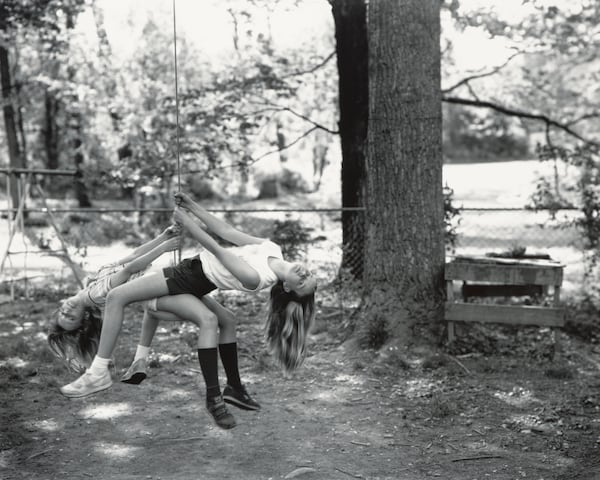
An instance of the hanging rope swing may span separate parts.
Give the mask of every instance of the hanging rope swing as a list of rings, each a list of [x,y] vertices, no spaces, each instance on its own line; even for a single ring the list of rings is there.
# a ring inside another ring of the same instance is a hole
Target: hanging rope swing
[[[176,127],[176,157],[177,179],[177,191],[181,192],[181,180],[180,157],[179,125],[179,112],[178,89],[177,39],[176,18],[176,0],[172,0],[173,22],[173,38],[174,60],[175,85]],[[182,250],[181,242],[179,247],[173,255],[173,260],[175,264],[181,262]]]
[[[180,159],[179,125],[179,112],[178,89],[178,76],[177,53],[177,40],[176,17],[176,0],[172,0],[173,22],[173,36],[174,58],[175,87],[176,115],[176,150],[177,172],[177,182],[178,192],[181,191],[181,182]]]

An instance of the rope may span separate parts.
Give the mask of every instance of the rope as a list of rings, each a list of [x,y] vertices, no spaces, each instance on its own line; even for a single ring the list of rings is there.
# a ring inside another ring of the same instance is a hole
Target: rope
[[[173,20],[173,35],[174,57],[175,88],[176,112],[176,149],[177,171],[177,188],[179,193],[181,190],[181,180],[180,157],[179,126],[179,112],[178,89],[178,73],[177,50],[177,40],[176,17],[176,0],[172,0]],[[181,262],[182,251],[181,242],[176,252],[173,253],[173,262],[177,263]]]
[[[179,128],[179,112],[178,89],[178,76],[177,53],[177,42],[176,19],[176,0],[173,0],[172,4],[173,6],[173,16],[174,58],[175,86],[176,114],[176,148],[177,170],[178,188],[178,192],[181,191],[180,155]]]

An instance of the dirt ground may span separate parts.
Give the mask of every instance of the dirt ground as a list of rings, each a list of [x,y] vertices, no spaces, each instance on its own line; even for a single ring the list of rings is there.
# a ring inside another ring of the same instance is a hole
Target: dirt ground
[[[600,346],[561,334],[562,351],[551,361],[551,333],[544,330],[488,326],[486,330],[463,331],[454,351],[375,352],[359,349],[344,341],[342,312],[324,306],[311,338],[310,356],[299,371],[286,379],[265,351],[262,340],[262,305],[253,299],[225,298],[226,305],[238,312],[241,373],[249,391],[263,405],[260,412],[246,412],[231,407],[239,426],[227,432],[216,427],[204,409],[204,396],[194,347],[196,334],[190,326],[170,323],[160,327],[153,346],[151,374],[139,387],[115,382],[111,389],[84,399],[70,400],[59,395],[58,387],[76,378],[46,348],[44,330],[57,299],[47,292],[13,302],[4,297],[0,306],[0,374],[1,394],[0,479],[11,479],[279,479],[283,478],[316,479],[507,479],[600,479]],[[126,369],[134,353],[141,316],[140,307],[129,307],[115,359],[115,379]]]

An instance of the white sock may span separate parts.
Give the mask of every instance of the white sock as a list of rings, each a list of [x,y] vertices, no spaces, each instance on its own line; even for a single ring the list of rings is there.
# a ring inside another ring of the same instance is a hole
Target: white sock
[[[134,359],[134,362],[141,358],[146,359],[149,355],[150,347],[143,346],[138,344],[137,347]]]
[[[89,372],[96,376],[100,376],[105,375],[108,371],[108,367],[110,359],[103,358],[96,355],[93,360],[92,363],[88,369]]]

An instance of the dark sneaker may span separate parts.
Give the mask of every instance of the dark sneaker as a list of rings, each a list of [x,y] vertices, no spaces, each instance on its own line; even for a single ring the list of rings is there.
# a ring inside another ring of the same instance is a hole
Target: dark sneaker
[[[223,397],[224,401],[244,410],[258,410],[262,407],[254,400],[250,396],[243,385],[237,388],[235,388],[229,385],[226,385],[223,392]]]
[[[139,384],[147,377],[146,370],[146,359],[140,358],[133,363],[122,377],[121,382],[135,385]]]
[[[212,416],[218,426],[224,429],[230,429],[236,426],[236,422],[234,417],[228,410],[225,404],[221,395],[209,398],[208,398],[206,402],[206,406],[208,411]]]

